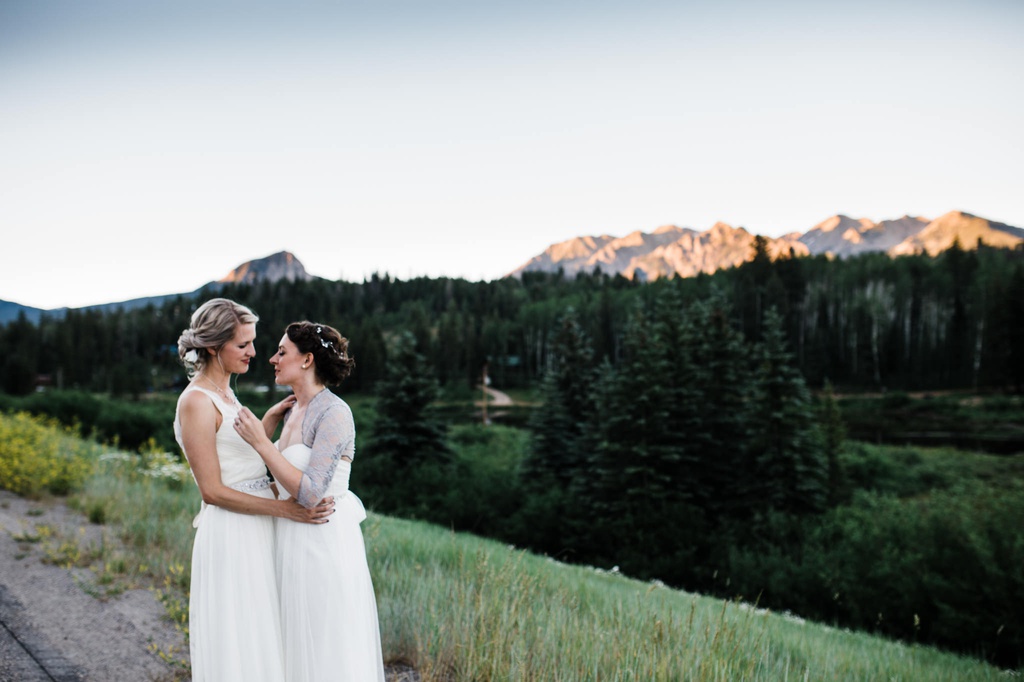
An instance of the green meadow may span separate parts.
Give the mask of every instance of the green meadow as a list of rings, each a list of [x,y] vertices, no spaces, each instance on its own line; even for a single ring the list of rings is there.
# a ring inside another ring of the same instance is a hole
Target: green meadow
[[[412,665],[428,680],[1003,680],[1016,675],[970,658],[806,621],[786,613],[772,613],[753,604],[707,597],[667,588],[660,583],[633,580],[614,571],[568,565],[497,542],[433,525],[371,513],[363,528],[378,601],[385,661]],[[102,524],[122,541],[67,554],[67,562],[90,566],[111,594],[126,584],[154,586],[177,625],[187,631],[187,597],[193,518],[200,500],[185,466],[154,447],[133,453],[100,448],[38,418],[0,413],[0,464],[24,457],[28,442],[35,466],[75,472],[68,501],[92,523]],[[58,490],[20,490],[21,494],[36,496],[65,492]],[[187,666],[181,652],[163,653]]]

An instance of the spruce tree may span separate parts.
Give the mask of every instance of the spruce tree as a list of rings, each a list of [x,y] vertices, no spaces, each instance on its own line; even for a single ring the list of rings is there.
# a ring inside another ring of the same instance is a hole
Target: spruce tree
[[[445,441],[446,430],[443,424],[430,413],[430,405],[438,396],[439,386],[423,357],[416,349],[416,339],[409,331],[398,334],[389,353],[386,376],[377,385],[377,417],[362,466],[361,479],[375,491],[387,511],[438,521],[445,521],[435,514],[444,508],[440,501],[447,493],[445,482],[454,455]]]
[[[818,429],[810,392],[798,370],[791,363],[791,357],[786,347],[781,315],[773,308],[766,313],[762,344],[759,349],[752,409],[753,440],[747,472],[750,478],[750,488],[757,496],[757,506],[766,509],[795,513],[823,510],[827,500],[827,461]]]
[[[528,485],[556,485],[561,491],[566,491],[584,460],[583,442],[592,423],[595,407],[593,390],[595,379],[594,355],[590,341],[581,328],[577,314],[570,308],[563,317],[552,339],[548,370],[545,375],[541,388],[543,407],[533,413],[529,426],[533,434],[531,451],[523,466]]]
[[[652,542],[653,531],[665,523],[661,516],[672,495],[674,462],[679,453],[667,441],[666,435],[670,432],[665,385],[662,380],[668,372],[667,358],[656,326],[642,310],[634,315],[625,333],[622,360],[602,393],[599,440],[591,453],[587,476],[580,480],[580,500],[588,518],[599,520],[601,531],[584,540],[585,546],[603,560],[620,564],[630,555],[640,556],[655,548],[660,552],[663,548]]]
[[[541,387],[542,407],[533,412],[529,426],[532,432],[531,448],[521,467],[521,480],[528,497],[520,513],[521,531],[530,545],[551,552],[558,552],[564,546],[567,530],[583,520],[573,499],[577,493],[579,476],[586,476],[587,454],[594,440],[592,431],[596,406],[594,392],[597,375],[591,343],[581,326],[576,312],[570,307],[563,316],[550,342],[549,366]]]
[[[827,501],[829,506],[835,506],[841,502],[844,494],[845,482],[839,454],[846,436],[846,429],[842,419],[831,382],[826,380],[822,396],[819,402],[819,421],[827,463]]]
[[[694,429],[699,427],[700,392],[693,380],[692,358],[685,339],[688,322],[679,298],[669,290],[652,302],[652,311],[637,310],[623,339],[621,364],[600,385],[598,392],[600,422],[587,473],[578,479],[586,486],[579,499],[591,518],[600,519],[601,532],[593,534],[589,547],[595,555],[622,565],[631,574],[684,582],[690,577],[699,538],[704,530],[704,518],[698,506],[701,474],[698,453],[691,445]]]
[[[387,457],[398,470],[407,470],[424,463],[449,461],[452,453],[445,442],[445,429],[442,423],[430,414],[428,408],[438,395],[439,386],[424,358],[416,349],[416,339],[410,332],[403,332],[398,335],[389,353],[386,375],[377,388],[377,418],[371,447],[377,456]]]
[[[744,470],[750,446],[751,431],[749,412],[752,383],[749,354],[741,334],[730,324],[729,309],[720,295],[715,295],[690,307],[691,323],[688,327],[686,345],[692,349],[693,382],[699,389],[698,413],[693,431],[688,438],[693,455],[699,466],[700,503],[713,520],[721,522],[746,512],[751,503],[746,486],[748,478]]]

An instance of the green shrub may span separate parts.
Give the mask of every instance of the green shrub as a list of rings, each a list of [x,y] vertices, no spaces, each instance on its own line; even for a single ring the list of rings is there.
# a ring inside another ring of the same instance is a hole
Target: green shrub
[[[20,412],[12,415],[0,414],[0,486],[21,495],[36,496],[46,491],[52,494],[65,495],[81,486],[92,471],[97,448],[81,441],[73,430],[59,425],[53,420]]]

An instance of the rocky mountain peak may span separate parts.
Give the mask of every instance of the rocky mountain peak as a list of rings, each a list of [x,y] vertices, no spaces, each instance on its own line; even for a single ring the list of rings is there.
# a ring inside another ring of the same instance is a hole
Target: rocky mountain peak
[[[234,269],[217,282],[222,284],[235,283],[251,284],[264,281],[275,282],[283,280],[294,281],[311,281],[314,277],[307,273],[303,265],[291,252],[282,251],[266,257],[246,262]]]
[[[923,253],[934,255],[949,248],[957,241],[963,249],[974,249],[980,244],[1000,248],[1014,248],[1024,242],[1024,229],[989,220],[960,210],[953,210],[928,223],[923,229],[888,250],[889,255],[893,256]]]
[[[651,233],[635,231],[623,237],[581,237],[554,245],[512,272],[513,277],[528,271],[564,272],[568,277],[599,268],[603,272],[647,281],[661,277],[686,277],[736,266],[752,258],[754,236],[744,228],[718,222],[703,232],[671,225],[660,226]],[[948,248],[956,238],[964,248],[975,248],[979,241],[992,246],[1013,247],[1024,242],[1024,230],[993,222],[962,211],[952,211],[935,220],[907,215],[900,218],[880,221],[837,214],[819,223],[805,233],[791,232],[777,238],[768,238],[768,251],[774,257],[830,254],[841,258],[872,252],[895,254],[927,252],[932,253]]]

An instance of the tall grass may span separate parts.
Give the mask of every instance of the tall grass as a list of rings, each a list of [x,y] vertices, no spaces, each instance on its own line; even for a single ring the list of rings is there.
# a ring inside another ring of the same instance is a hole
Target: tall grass
[[[194,531],[192,521],[200,506],[200,496],[185,465],[173,459],[171,455],[154,450],[139,454],[108,452],[99,459],[94,474],[71,500],[72,505],[81,509],[91,521],[105,523],[117,529],[122,539],[130,549],[128,572],[142,576],[147,575],[168,586],[183,590],[188,588],[191,550]]]
[[[376,592],[386,661],[412,664],[429,680],[987,680],[1006,679],[999,670],[975,660],[815,624],[743,604],[708,598],[626,578],[614,572],[566,565],[501,544],[422,523],[371,514],[363,526]],[[161,587],[172,619],[185,625],[193,517],[200,500],[185,470],[166,455],[153,449],[138,455],[110,452],[96,459],[94,472],[72,500],[92,519],[110,525],[126,542],[125,556],[118,559],[131,569],[125,572],[152,577]],[[7,437],[37,428],[38,423],[0,416]],[[61,456],[52,447],[47,456]]]
[[[1001,671],[982,663],[920,646],[910,646],[807,622],[740,603],[728,602],[668,589],[656,583],[642,583],[611,572],[565,565],[496,543],[417,522],[372,515],[363,526],[379,604],[382,633],[387,657],[409,662],[424,672],[426,679],[487,680],[961,680],[1003,680]]]

